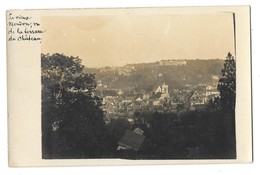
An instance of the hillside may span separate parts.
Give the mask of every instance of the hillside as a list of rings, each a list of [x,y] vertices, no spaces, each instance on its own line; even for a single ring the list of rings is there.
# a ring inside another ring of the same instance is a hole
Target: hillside
[[[220,76],[220,72],[223,67],[224,60],[216,59],[210,60],[186,60],[185,64],[179,65],[171,65],[171,63],[168,65],[160,65],[160,62],[148,63],[131,64],[120,67],[89,68],[85,68],[85,72],[90,73],[95,73],[98,84],[98,88],[117,89],[133,89],[138,90],[151,91],[156,85],[161,84],[165,82],[169,85],[170,89],[179,88],[183,88],[187,85],[206,84],[211,84],[212,80],[212,76]]]

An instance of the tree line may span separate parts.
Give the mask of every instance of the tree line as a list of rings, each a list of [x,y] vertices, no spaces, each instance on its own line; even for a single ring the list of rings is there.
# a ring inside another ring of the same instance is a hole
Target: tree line
[[[42,103],[42,157],[47,159],[60,158],[122,158],[145,159],[212,158],[236,158],[235,125],[235,108],[236,86],[236,67],[234,58],[229,52],[224,63],[218,86],[220,96],[209,102],[206,110],[188,111],[177,117],[176,113],[164,114],[156,112],[152,114],[139,114],[138,118],[144,118],[149,125],[140,123],[131,126],[126,119],[119,119],[111,120],[109,124],[104,123],[104,115],[102,109],[102,99],[94,94],[97,85],[94,74],[84,72],[84,68],[79,57],[66,56],[62,54],[54,53],[56,54],[41,54],[41,61]],[[132,129],[138,127],[143,129],[146,138],[141,148],[138,152],[134,151],[117,151],[117,143],[124,133],[125,129]],[[199,153],[193,154],[189,151],[191,149],[199,149]]]

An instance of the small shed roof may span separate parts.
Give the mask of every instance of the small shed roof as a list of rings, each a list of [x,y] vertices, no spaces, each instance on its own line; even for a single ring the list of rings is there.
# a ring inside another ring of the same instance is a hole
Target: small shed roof
[[[136,133],[127,129],[125,132],[125,133],[119,142],[119,145],[124,147],[128,149],[135,149],[133,150],[138,151],[143,142],[145,138],[145,136]]]

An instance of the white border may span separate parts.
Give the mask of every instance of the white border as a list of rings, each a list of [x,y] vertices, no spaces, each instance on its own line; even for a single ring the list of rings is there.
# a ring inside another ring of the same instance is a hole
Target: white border
[[[246,1],[242,0],[220,0],[213,2],[205,0],[197,1],[195,2],[191,0],[184,0],[174,3],[169,0],[152,0],[145,2],[145,0],[119,1],[111,1],[107,0],[91,1],[86,2],[83,0],[75,0],[66,2],[62,1],[45,0],[43,1],[10,0],[8,1],[0,2],[1,12],[0,19],[1,31],[1,40],[0,75],[0,90],[1,104],[0,108],[1,114],[0,129],[0,173],[3,174],[50,174],[91,174],[96,173],[115,174],[139,174],[143,173],[156,174],[162,173],[179,174],[198,174],[202,175],[227,174],[247,174],[254,175],[259,174],[258,170],[259,162],[259,151],[256,149],[260,147],[258,138],[259,128],[257,125],[259,122],[260,111],[259,107],[260,87],[260,68],[259,70],[260,60],[259,49],[256,48],[260,45],[259,40],[259,9],[258,0],[251,0]],[[254,134],[254,164],[246,164],[240,165],[236,164],[228,165],[185,165],[163,166],[135,166],[107,167],[55,168],[15,168],[17,169],[8,168],[7,157],[7,139],[6,94],[6,66],[5,29],[5,10],[10,9],[31,9],[38,8],[36,9],[49,8],[78,8],[101,7],[134,7],[173,6],[199,6],[222,5],[251,5],[252,17],[252,54],[253,62],[252,66],[253,72],[253,94],[254,106],[253,110],[254,116],[253,120],[254,124],[253,126]]]

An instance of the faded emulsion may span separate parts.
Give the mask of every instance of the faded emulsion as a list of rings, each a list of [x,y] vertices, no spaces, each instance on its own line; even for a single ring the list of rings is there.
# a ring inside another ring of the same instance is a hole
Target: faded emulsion
[[[42,39],[41,72],[42,150],[42,159],[113,159],[117,158],[139,160],[219,159],[236,159],[235,109],[236,103],[236,68],[234,14],[221,14],[185,15],[131,16],[83,16],[79,18],[73,17],[49,17],[43,19],[41,25],[47,30]],[[203,36],[213,38],[212,33],[220,37],[223,32],[227,38],[218,38],[215,43],[210,39],[206,40]],[[220,23],[213,24],[220,30],[213,30],[207,21],[223,19]],[[146,25],[152,26],[146,34],[142,28]],[[194,44],[194,48],[190,45],[173,42],[172,38],[187,44]],[[110,37],[111,25],[115,31],[114,37]],[[182,26],[189,27],[184,30],[179,30]],[[205,48],[201,50],[200,48],[208,45],[209,49]],[[204,26],[196,25],[204,22]],[[224,45],[219,45],[222,41]]]

